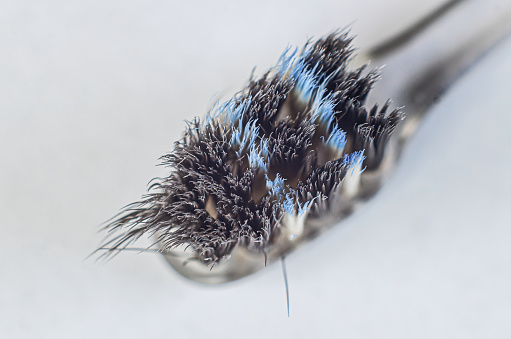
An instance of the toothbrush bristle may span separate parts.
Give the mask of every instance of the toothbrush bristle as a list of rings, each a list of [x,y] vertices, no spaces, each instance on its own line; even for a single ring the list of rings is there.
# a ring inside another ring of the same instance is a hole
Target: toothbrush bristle
[[[171,169],[170,175],[153,183],[149,192],[140,202],[130,205],[121,216],[105,227],[120,233],[107,244],[112,251],[123,249],[141,236],[155,234],[161,250],[169,250],[182,245],[189,246],[196,254],[196,258],[207,264],[214,264],[229,256],[235,246],[241,246],[249,251],[266,253],[287,228],[285,215],[320,219],[335,209],[332,205],[356,195],[358,177],[365,167],[369,170],[376,169],[381,163],[389,136],[403,116],[398,109],[388,113],[388,102],[380,109],[376,106],[369,109],[364,106],[368,94],[378,77],[377,71],[367,72],[365,66],[349,71],[348,64],[354,51],[351,45],[352,39],[346,34],[334,33],[314,43],[308,43],[300,53],[288,49],[281,57],[277,66],[256,80],[251,80],[246,88],[233,98],[209,113],[202,121],[198,118],[189,123],[182,139],[176,143],[173,152],[162,157],[162,162]]]

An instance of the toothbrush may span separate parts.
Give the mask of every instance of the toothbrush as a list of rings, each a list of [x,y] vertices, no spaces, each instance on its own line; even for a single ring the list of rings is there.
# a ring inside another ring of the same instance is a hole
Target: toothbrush
[[[379,92],[377,81],[380,75],[365,65],[354,67],[352,39],[347,33],[335,33],[316,41],[311,41],[300,51],[287,48],[276,65],[259,79],[251,79],[247,87],[232,98],[209,112],[204,119],[197,118],[189,123],[182,139],[175,144],[174,151],[162,157],[162,163],[170,167],[170,175],[153,183],[149,192],[141,201],[128,206],[121,215],[106,226],[113,236],[101,247],[109,249],[110,254],[129,248],[141,236],[154,235],[159,250],[176,270],[188,278],[205,283],[221,283],[244,277],[283,257],[347,216],[375,193],[390,173],[402,148],[435,98],[508,29],[500,20],[490,24],[470,25],[469,40],[457,41],[454,51],[442,52],[428,63],[412,64],[413,73],[398,77],[399,81]],[[460,10],[446,19],[449,24],[462,24],[466,17],[462,5]],[[405,104],[408,118],[402,122],[403,113],[380,94],[389,92],[399,106]],[[404,58],[417,50],[404,47],[400,50],[394,47],[394,54],[389,60]],[[364,57],[377,65],[385,58],[379,57],[386,48],[379,48]],[[429,36],[427,30],[419,39],[427,47],[438,41],[438,36]],[[454,71],[448,76],[427,72],[431,65]],[[473,37],[488,31],[487,36],[474,46]],[[463,50],[470,57],[450,58]],[[382,70],[385,79],[392,79],[391,74],[386,75],[388,67]],[[422,100],[417,101],[417,93],[425,93]],[[377,93],[370,93],[373,86]]]

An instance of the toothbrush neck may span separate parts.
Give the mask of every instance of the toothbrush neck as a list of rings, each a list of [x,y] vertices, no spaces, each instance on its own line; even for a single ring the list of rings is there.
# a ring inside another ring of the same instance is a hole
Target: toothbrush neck
[[[365,57],[371,61],[372,66],[381,67],[382,78],[371,93],[368,103],[384,101],[388,98],[392,98],[396,106],[404,106],[408,119],[419,119],[461,75],[511,32],[511,2],[502,0],[459,0],[451,2],[427,20],[420,27],[416,25],[397,37],[368,52]]]

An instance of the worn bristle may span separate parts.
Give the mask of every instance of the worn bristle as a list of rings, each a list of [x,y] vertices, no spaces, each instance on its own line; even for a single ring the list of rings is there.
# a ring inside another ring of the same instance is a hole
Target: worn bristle
[[[139,202],[128,207],[121,216],[105,227],[120,233],[106,244],[112,251],[124,248],[143,235],[156,235],[161,249],[169,250],[182,245],[190,247],[196,254],[196,258],[207,264],[213,264],[227,258],[236,245],[253,252],[266,252],[287,229],[294,227],[288,223],[302,217],[321,218],[333,210],[332,204],[356,196],[361,171],[376,169],[381,164],[389,136],[403,116],[398,109],[388,113],[388,102],[380,109],[376,106],[368,110],[364,105],[368,94],[378,77],[377,71],[366,72],[366,66],[353,70],[347,68],[353,53],[352,40],[346,33],[335,33],[313,43],[309,42],[300,53],[288,49],[281,57],[278,64],[259,79],[250,81],[247,87],[232,99],[208,113],[204,120],[197,118],[189,123],[182,139],[176,143],[173,152],[162,157],[162,162],[171,169],[170,175],[155,182],[146,196]]]

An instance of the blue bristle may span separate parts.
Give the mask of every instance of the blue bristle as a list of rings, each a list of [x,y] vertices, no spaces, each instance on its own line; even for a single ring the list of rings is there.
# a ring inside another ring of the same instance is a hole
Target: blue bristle
[[[295,196],[291,194],[286,194],[285,198],[282,202],[281,205],[284,211],[289,214],[291,215],[295,215],[296,214],[301,217],[305,212],[309,210],[312,205],[313,201],[318,197],[315,197],[307,201],[302,204],[300,204],[299,200],[298,202]]]
[[[334,112],[335,104],[330,97],[322,97],[322,93],[318,92],[314,101],[312,109],[313,111],[313,118],[318,119],[321,125],[325,126],[325,128],[330,129],[330,127],[334,122]]]
[[[333,125],[332,131],[330,133],[325,143],[330,146],[331,146],[340,151],[342,151],[347,141],[346,137],[346,133],[342,130],[336,125]]]
[[[281,175],[277,173],[277,174],[274,181],[270,180],[266,174],[266,187],[271,191],[273,195],[277,197],[281,196],[284,192],[284,183],[285,179],[280,176]]]
[[[298,216],[302,216],[305,212],[309,210],[314,200],[319,197],[315,197],[310,200],[309,200],[302,204],[301,206],[299,202],[297,203],[298,207]]]
[[[365,150],[360,150],[362,151],[357,151],[352,153],[348,155],[345,155],[343,159],[343,163],[351,168],[351,174],[353,174],[353,172],[356,166],[359,165],[361,166],[366,157],[365,158],[364,151]]]
[[[286,48],[286,50],[280,55],[276,68],[277,66],[279,76],[282,77],[292,68],[294,63],[296,59],[296,55],[298,51],[298,48],[296,48],[288,55],[292,47],[290,46]]]
[[[243,138],[241,144],[242,147],[244,147],[248,148],[252,146],[257,138],[259,134],[259,127],[257,123],[257,120],[252,120],[247,123],[244,127],[243,134]]]
[[[285,198],[281,205],[285,212],[291,215],[294,215],[295,211],[295,199],[288,194]]]
[[[237,105],[233,102],[235,101],[230,101],[225,110],[225,118],[228,123],[232,125],[240,124],[242,120],[247,109],[250,107],[251,103],[251,97],[248,97],[248,98]]]
[[[318,86],[315,73],[316,68],[310,70],[306,68],[303,62],[299,61],[293,70],[291,75],[292,79],[296,81],[295,87],[295,91],[299,92],[299,97],[302,101],[307,102],[311,100]]]
[[[261,154],[264,158],[268,159],[271,157],[271,153],[269,149],[268,143],[268,139],[264,138],[261,138],[260,142],[260,146]]]
[[[236,128],[233,128],[232,131],[230,143],[233,146],[237,146],[241,144],[241,133],[240,129]]]
[[[231,144],[234,146],[239,146],[239,148],[236,152],[237,156],[241,157],[243,152],[247,149],[250,149],[259,135],[259,127],[256,120],[251,120],[245,124],[242,128],[233,128],[233,134],[231,138]]]
[[[232,106],[234,104],[233,99],[229,99],[221,104],[217,104],[218,106],[210,111],[208,114],[211,120],[212,119],[216,119],[227,111],[231,105]]]
[[[253,168],[260,169],[264,170],[265,172],[267,169],[267,164],[264,159],[260,152],[260,151],[261,150],[254,147],[256,146],[252,145],[248,154],[248,156],[249,166]]]
[[[301,74],[306,72],[307,68],[307,66],[304,61],[302,56],[302,58],[298,59],[294,65],[289,75],[289,76],[292,80],[296,81]]]

